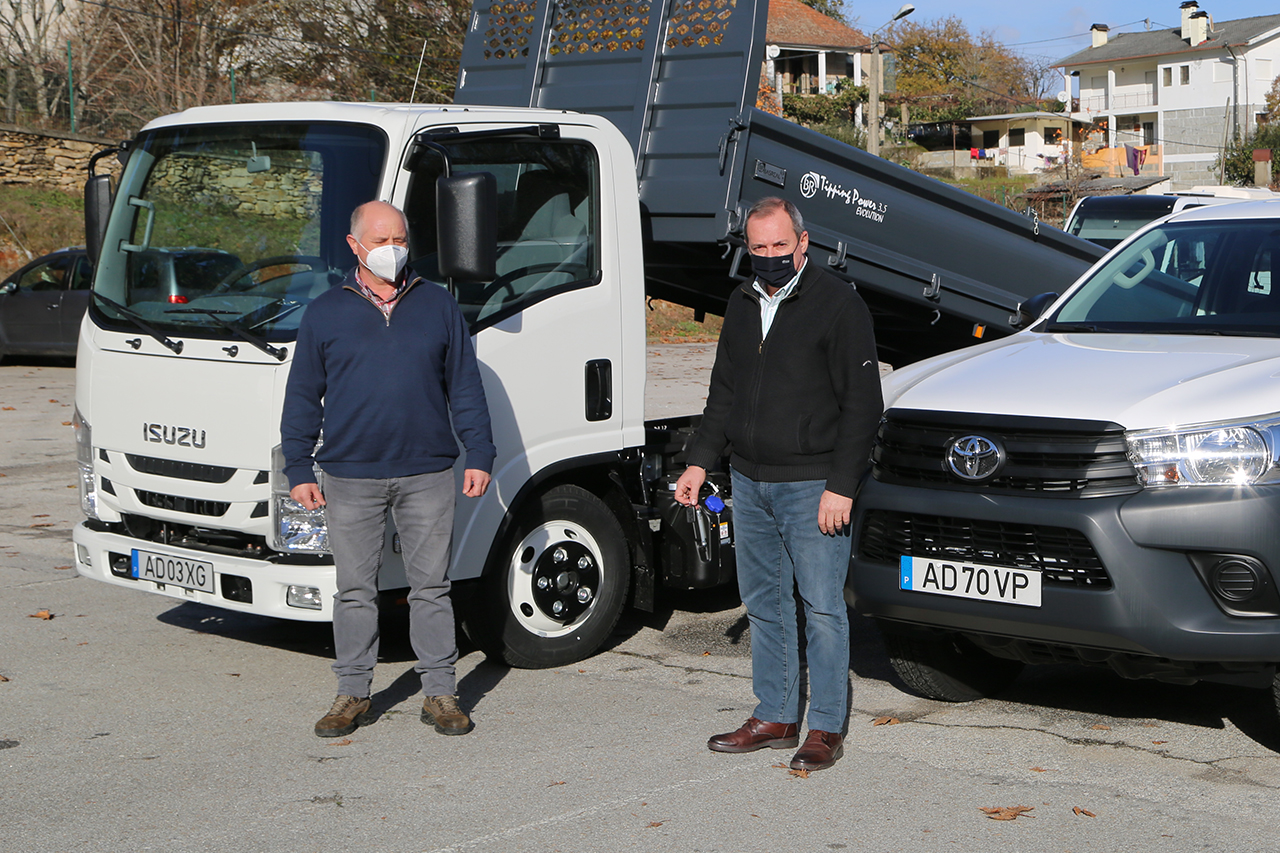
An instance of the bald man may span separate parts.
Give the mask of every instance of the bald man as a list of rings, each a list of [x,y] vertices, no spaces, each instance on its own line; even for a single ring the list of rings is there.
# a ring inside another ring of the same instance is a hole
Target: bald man
[[[409,585],[410,635],[424,694],[422,720],[443,735],[464,735],[473,723],[457,703],[454,665],[457,657],[454,617],[446,573],[450,559],[455,496],[453,468],[459,453],[455,432],[465,451],[464,495],[477,499],[487,491],[495,453],[484,390],[467,326],[453,297],[446,290],[407,272],[407,222],[400,209],[376,200],[354,210],[347,242],[358,263],[343,282],[312,301],[301,322],[283,406],[281,435],[291,497],[308,510],[324,506],[337,583],[333,609],[337,699],[313,729],[319,737],[345,736],[372,718],[370,692],[379,643],[377,586],[388,512],[398,530]],[[324,472],[318,484],[315,465]]]

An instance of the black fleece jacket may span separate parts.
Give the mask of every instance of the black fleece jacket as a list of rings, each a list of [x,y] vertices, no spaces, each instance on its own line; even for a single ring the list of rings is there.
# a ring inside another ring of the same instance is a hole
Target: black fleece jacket
[[[768,336],[763,338],[758,295],[749,281],[730,294],[703,418],[688,455],[689,465],[712,468],[730,445],[732,467],[755,481],[786,482],[825,479],[828,491],[852,498],[869,464],[870,450],[883,408],[876,348],[869,311],[855,289],[809,261],[793,291],[777,308]]]

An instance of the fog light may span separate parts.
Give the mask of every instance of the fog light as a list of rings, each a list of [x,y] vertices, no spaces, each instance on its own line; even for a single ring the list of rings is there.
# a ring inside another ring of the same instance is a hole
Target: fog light
[[[291,585],[287,588],[286,601],[288,606],[306,609],[319,610],[323,608],[321,593],[318,588],[305,586]]]
[[[93,567],[89,550],[84,545],[77,544],[76,547],[77,555],[79,562],[88,567]]]
[[[1259,592],[1261,585],[1261,578],[1257,567],[1242,559],[1225,559],[1212,568],[1211,581],[1215,592],[1222,598],[1235,602],[1242,602],[1254,597]]]

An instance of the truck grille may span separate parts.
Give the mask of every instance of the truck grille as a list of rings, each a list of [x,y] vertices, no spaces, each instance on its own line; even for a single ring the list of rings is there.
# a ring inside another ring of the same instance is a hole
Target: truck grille
[[[858,557],[871,561],[896,564],[901,556],[932,558],[950,561],[1040,570],[1044,582],[1093,589],[1111,589],[1111,581],[1097,554],[1083,533],[1069,528],[987,521],[869,509],[864,515],[858,547]]]
[[[900,485],[954,490],[1008,493],[1057,498],[1090,498],[1137,493],[1141,488],[1127,454],[1123,426],[1107,422],[890,409],[881,425],[873,452],[873,472],[877,480]],[[1005,461],[993,478],[980,483],[967,483],[949,470],[946,459],[952,441],[971,434],[981,435],[1004,447]]]
[[[136,471],[153,475],[210,483],[227,483],[235,473],[236,468],[216,466],[143,456],[132,454],[125,454],[128,463]]]
[[[219,517],[224,516],[232,505],[228,502],[214,501],[182,497],[157,493],[135,489],[134,492],[138,500],[145,505],[150,507],[196,515]]]

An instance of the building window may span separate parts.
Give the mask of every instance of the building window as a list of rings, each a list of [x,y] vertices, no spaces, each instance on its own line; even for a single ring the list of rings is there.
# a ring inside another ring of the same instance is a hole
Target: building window
[[[1058,127],[1046,127],[1044,131],[1044,140],[1045,144],[1057,144],[1062,142],[1063,133],[1063,129]]]
[[[1163,75],[1163,87],[1171,87],[1173,84],[1173,71],[1172,67],[1166,67],[1162,69]]]
[[[1180,66],[1180,85],[1188,85],[1190,81],[1190,70],[1189,65]]]
[[[1255,79],[1262,81],[1270,81],[1273,79],[1272,72],[1272,59],[1257,59],[1254,61],[1255,71]]]
[[[1009,132],[1009,146],[1012,147],[1025,145],[1025,136],[1026,132],[1024,128],[1011,128]]]
[[[999,147],[1000,139],[1000,130],[984,130],[982,137],[982,147],[987,149]]]

